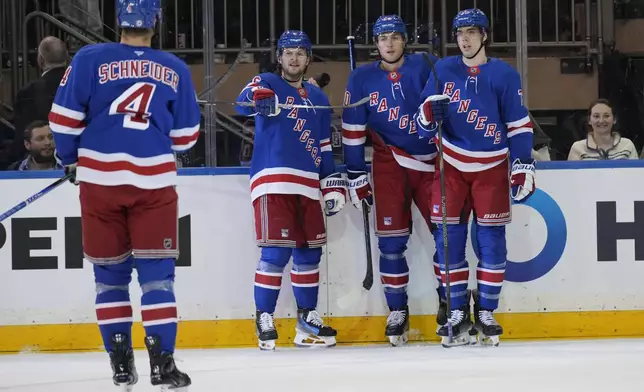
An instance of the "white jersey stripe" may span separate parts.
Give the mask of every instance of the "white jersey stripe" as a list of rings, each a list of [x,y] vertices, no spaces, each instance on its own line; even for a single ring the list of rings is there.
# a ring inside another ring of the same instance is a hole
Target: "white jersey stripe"
[[[366,129],[366,124],[351,124],[343,122],[342,125],[342,129],[346,131],[365,131]]]
[[[53,103],[51,108],[51,112],[73,119],[81,121],[85,119],[86,116],[85,113],[66,108],[57,104]]]

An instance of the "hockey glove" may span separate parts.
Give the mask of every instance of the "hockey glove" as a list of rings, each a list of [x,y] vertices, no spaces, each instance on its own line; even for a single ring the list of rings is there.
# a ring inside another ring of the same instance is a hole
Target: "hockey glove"
[[[418,117],[421,127],[419,127],[418,132],[421,137],[433,137],[437,125],[446,119],[448,114],[448,106],[450,101],[450,97],[446,95],[432,95],[427,98],[420,107],[420,112]]]
[[[261,87],[253,90],[252,92],[253,96],[252,97],[255,103],[254,109],[258,114],[266,116],[275,116],[279,114],[280,110],[278,106],[278,100],[275,92],[271,90],[266,88]]]
[[[325,212],[327,216],[331,216],[341,211],[346,202],[347,186],[347,182],[340,173],[334,173],[325,178],[320,181],[320,186],[325,204]]]
[[[515,159],[511,168],[511,195],[514,200],[518,202],[526,200],[529,196],[533,194],[536,185],[535,180],[535,161],[531,160],[530,162],[523,162],[519,159]]]
[[[369,206],[373,206],[372,188],[368,180],[367,173],[364,171],[353,171],[347,170],[349,182],[349,193],[351,202],[358,210],[362,211],[362,201],[365,200]]]
[[[77,181],[76,176],[76,168],[77,164],[72,164],[64,167],[65,176],[66,175],[72,172],[72,175],[69,180],[72,184],[77,185],[79,185],[79,181]]]

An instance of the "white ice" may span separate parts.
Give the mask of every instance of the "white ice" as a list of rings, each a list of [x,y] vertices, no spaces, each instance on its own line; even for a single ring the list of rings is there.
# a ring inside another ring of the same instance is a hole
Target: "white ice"
[[[257,349],[182,350],[177,352],[178,366],[193,378],[192,392],[255,391],[340,392],[471,391],[482,392],[577,391],[581,392],[638,391],[644,389],[644,339],[619,340],[524,342],[504,342],[497,348],[464,347],[445,349],[436,344],[407,346],[403,348],[380,346],[358,347],[338,347],[330,349],[305,349],[279,348],[274,352],[261,352]],[[111,384],[111,373],[106,353],[81,353],[77,354],[25,354],[0,356],[0,390],[23,392],[69,392],[73,391],[114,392],[118,389]],[[136,351],[136,361],[141,376],[134,392],[157,391],[149,385],[149,370],[145,351]]]

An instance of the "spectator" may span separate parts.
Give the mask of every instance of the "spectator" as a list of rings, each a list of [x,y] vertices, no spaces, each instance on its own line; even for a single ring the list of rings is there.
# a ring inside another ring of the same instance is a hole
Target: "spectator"
[[[16,129],[12,150],[10,154],[11,161],[22,159],[26,152],[22,136],[28,124],[38,120],[47,121],[50,110],[59,84],[66,70],[68,55],[65,43],[56,37],[49,36],[42,40],[38,48],[38,65],[42,72],[41,77],[28,84],[19,91],[14,104],[15,110],[14,124]]]
[[[632,141],[627,138],[621,137],[619,133],[614,130],[614,126],[617,121],[615,117],[613,108],[609,101],[604,99],[598,99],[589,107],[589,122],[590,128],[586,139],[575,142],[571,148],[569,155],[568,160],[601,160],[638,159],[637,151]]]
[[[27,158],[15,162],[9,166],[8,170],[40,170],[65,169],[55,160],[55,143],[48,122],[37,120],[27,126],[24,132],[24,145],[29,154]]]

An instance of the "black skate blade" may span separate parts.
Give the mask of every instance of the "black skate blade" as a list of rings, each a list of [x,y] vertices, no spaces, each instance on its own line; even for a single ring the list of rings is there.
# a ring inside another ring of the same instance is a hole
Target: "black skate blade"
[[[160,386],[159,391],[164,392],[187,392],[189,391],[189,387],[187,386],[174,388],[170,386],[166,385],[162,385],[164,386]]]

